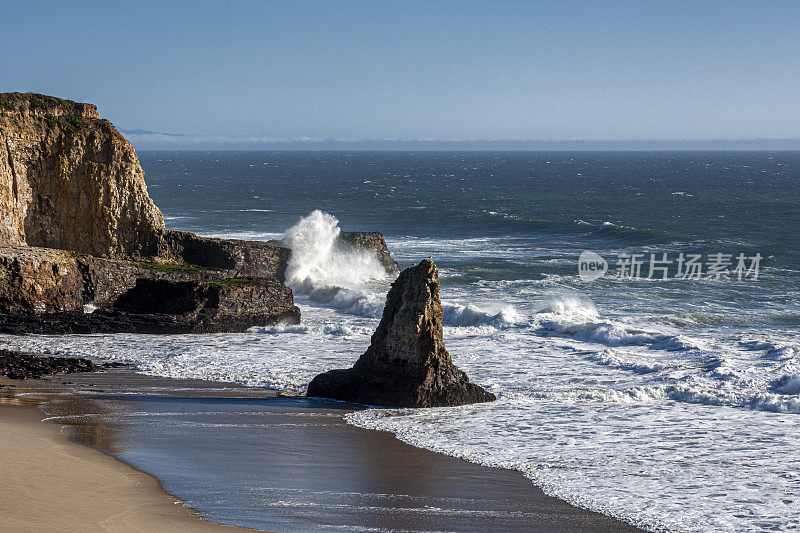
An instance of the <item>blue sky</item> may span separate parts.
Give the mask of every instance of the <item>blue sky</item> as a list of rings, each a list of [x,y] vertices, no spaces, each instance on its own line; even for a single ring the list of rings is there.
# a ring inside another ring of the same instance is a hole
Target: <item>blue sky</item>
[[[119,126],[203,137],[378,139],[720,139],[800,138],[800,2],[757,1],[653,2],[469,2],[465,1],[321,2],[161,2],[5,2],[0,19],[0,90],[34,91],[98,104],[101,114]]]

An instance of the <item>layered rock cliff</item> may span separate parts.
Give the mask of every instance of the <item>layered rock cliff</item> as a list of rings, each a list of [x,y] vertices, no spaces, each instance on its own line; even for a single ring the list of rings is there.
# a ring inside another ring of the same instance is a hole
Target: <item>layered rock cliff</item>
[[[451,406],[496,400],[495,396],[469,381],[467,375],[455,366],[443,343],[443,310],[441,304],[438,270],[432,261],[426,259],[414,267],[404,270],[393,284],[389,292],[381,321],[373,336],[369,347],[351,369],[332,370],[316,376],[309,385],[307,395],[361,403],[397,407],[422,407]]]
[[[138,262],[101,258],[66,251],[20,246],[0,247],[0,333],[26,334],[31,333],[63,334],[68,333],[131,332],[146,333],[198,333],[243,331],[253,326],[274,324],[278,322],[299,323],[300,311],[294,304],[292,291],[272,276],[252,277],[234,277],[235,270],[207,269],[190,266]]]
[[[161,213],[147,194],[144,175],[132,146],[109,121],[100,118],[95,106],[36,94],[2,93],[0,97],[0,242],[69,250],[104,257],[143,257],[156,255],[165,228]]]

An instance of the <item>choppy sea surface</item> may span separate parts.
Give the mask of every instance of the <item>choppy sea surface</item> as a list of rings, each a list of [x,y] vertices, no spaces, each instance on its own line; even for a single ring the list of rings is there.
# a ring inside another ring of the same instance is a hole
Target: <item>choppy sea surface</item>
[[[285,238],[294,251],[288,277],[303,315],[302,325],[255,328],[244,334],[152,336],[120,335],[3,337],[2,342],[18,347],[136,362],[153,375],[233,381],[300,393],[317,372],[350,366],[368,345],[391,280],[373,259],[335,247],[337,230],[383,231],[393,255],[404,268],[431,256],[440,268],[445,316],[445,342],[454,360],[473,380],[499,395],[493,404],[425,410],[364,410],[347,415],[353,425],[390,431],[408,443],[483,464],[518,469],[549,494],[654,531],[793,531],[800,523],[800,152],[566,153],[347,153],[140,152],[150,193],[170,228],[229,238],[256,239]],[[679,255],[699,255],[706,264],[714,254],[728,254],[734,270],[737,256],[762,256],[757,275],[676,279]],[[620,254],[642,254],[646,278],[650,254],[675,261],[665,279],[617,278]],[[609,274],[590,283],[578,277],[578,255],[588,249],[610,261]]]

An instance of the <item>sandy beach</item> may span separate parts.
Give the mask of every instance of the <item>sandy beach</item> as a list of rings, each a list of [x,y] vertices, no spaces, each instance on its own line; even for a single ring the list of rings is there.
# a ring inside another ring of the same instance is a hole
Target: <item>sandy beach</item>
[[[0,442],[6,452],[0,460],[0,476],[11,481],[10,497],[0,502],[0,510],[10,531],[231,531],[235,529],[202,521],[190,508],[178,504],[178,497],[197,509],[204,519],[248,526],[261,530],[296,531],[366,530],[529,531],[635,531],[631,526],[545,496],[518,472],[487,468],[402,444],[389,433],[353,428],[342,419],[347,410],[331,402],[276,396],[272,391],[199,381],[153,378],[124,369],[112,372],[58,377],[49,380],[18,382],[0,389]],[[41,423],[43,416],[33,405],[43,410],[51,423]]]
[[[99,451],[70,441],[70,430],[55,424],[42,423],[42,414],[36,408],[1,405],[0,413],[0,472],[5,484],[4,496],[0,501],[0,514],[3,518],[3,531],[12,532],[46,531],[59,532],[143,532],[147,531],[186,532],[196,531],[211,532],[235,531],[237,528],[202,522],[192,510],[178,504],[177,500],[163,492],[157,479],[136,470]]]

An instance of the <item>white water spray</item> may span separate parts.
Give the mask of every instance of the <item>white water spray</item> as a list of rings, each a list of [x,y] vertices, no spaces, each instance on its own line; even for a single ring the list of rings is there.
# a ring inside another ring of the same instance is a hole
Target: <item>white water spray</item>
[[[374,294],[361,288],[368,282],[386,278],[388,274],[374,252],[356,249],[339,239],[340,230],[336,217],[316,209],[289,229],[282,240],[292,251],[287,267],[286,282],[297,294],[307,295],[314,301],[327,304],[349,313],[370,316],[380,316],[383,300],[380,294]]]

